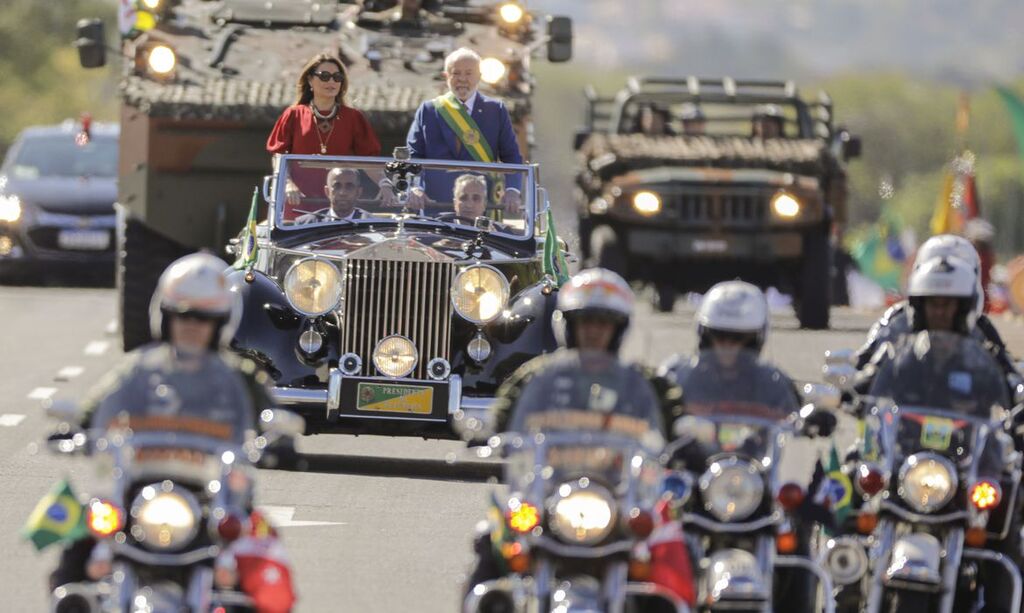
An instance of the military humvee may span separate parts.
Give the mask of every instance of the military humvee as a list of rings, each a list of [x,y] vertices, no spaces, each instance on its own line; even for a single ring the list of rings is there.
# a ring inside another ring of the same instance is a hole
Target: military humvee
[[[754,80],[633,77],[615,97],[601,97],[590,87],[585,91],[587,103],[586,127],[575,135],[578,154],[577,195],[581,250],[591,263],[618,271],[631,281],[653,284],[659,309],[671,311],[677,291],[704,291],[717,282],[738,277],[764,287],[775,286],[791,293],[802,328],[828,328],[832,253],[830,235],[833,225],[846,220],[846,161],[859,155],[860,140],[833,125],[831,100],[823,92],[814,102],[801,98],[792,82]]]
[[[571,57],[572,23],[567,17],[545,17],[529,13],[517,0],[496,3],[465,0],[427,0],[415,20],[401,20],[387,11],[399,9],[395,0],[367,0],[363,4],[336,0],[138,0],[136,13],[122,13],[120,51],[123,56],[117,273],[123,343],[127,350],[149,340],[148,304],[158,276],[170,260],[203,247],[219,253],[245,222],[254,189],[271,170],[271,158],[264,148],[269,131],[283,109],[294,102],[297,76],[308,58],[324,50],[338,55],[350,71],[349,103],[366,113],[386,152],[403,143],[418,104],[442,92],[443,57],[460,46],[469,46],[484,56],[482,91],[506,100],[525,156],[531,142],[532,56],[545,49],[549,62],[567,61]],[[79,21],[77,46],[83,67],[97,67],[106,64],[103,23],[96,19]]]

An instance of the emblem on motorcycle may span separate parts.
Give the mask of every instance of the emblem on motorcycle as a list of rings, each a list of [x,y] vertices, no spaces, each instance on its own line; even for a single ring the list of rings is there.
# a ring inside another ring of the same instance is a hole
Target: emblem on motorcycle
[[[926,417],[922,423],[920,441],[923,447],[939,451],[943,451],[949,448],[951,444],[952,435],[955,428],[953,420],[944,418],[934,417]]]

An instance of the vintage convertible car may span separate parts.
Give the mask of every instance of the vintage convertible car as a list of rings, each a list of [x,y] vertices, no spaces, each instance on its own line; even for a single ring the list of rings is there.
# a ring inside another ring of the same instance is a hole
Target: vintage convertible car
[[[279,156],[262,192],[269,205],[268,218],[228,247],[240,258],[230,280],[243,299],[243,316],[232,348],[260,363],[272,375],[277,402],[307,418],[307,433],[333,432],[455,438],[451,423],[456,416],[484,418],[499,385],[524,362],[557,346],[550,325],[558,283],[543,262],[543,213],[547,205],[546,191],[537,185],[535,166],[351,157]],[[455,210],[453,191],[457,183],[477,201]],[[502,192],[514,187],[521,191],[520,206],[500,206]]]

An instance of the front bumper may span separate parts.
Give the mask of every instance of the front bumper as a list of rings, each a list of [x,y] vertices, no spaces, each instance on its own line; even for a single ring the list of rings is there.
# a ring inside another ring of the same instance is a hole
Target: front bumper
[[[112,265],[115,259],[115,235],[116,219],[114,215],[77,215],[36,211],[15,223],[0,223],[0,267],[25,268],[35,264],[101,267],[109,266],[112,273]]]
[[[625,240],[631,256],[649,257],[658,260],[752,260],[766,262],[797,259],[803,253],[803,234],[798,230],[787,230],[756,232],[695,232],[634,226],[624,230]]]

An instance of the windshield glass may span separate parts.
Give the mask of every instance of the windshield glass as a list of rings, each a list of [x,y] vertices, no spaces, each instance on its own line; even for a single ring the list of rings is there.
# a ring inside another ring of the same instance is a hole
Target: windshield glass
[[[783,138],[810,138],[801,132],[799,111],[794,104],[719,103],[708,101],[695,101],[687,97],[653,96],[633,98],[623,106],[619,124],[619,133],[641,133],[651,136],[691,136]]]
[[[405,213],[462,227],[515,236],[525,236],[531,234],[534,206],[533,187],[529,168],[497,164],[446,163],[412,160],[403,168],[389,170],[386,166],[387,160],[360,158],[318,158],[282,158],[277,196],[276,226],[286,229],[363,221],[395,221],[404,210],[391,186],[399,188],[406,182],[410,189]]]
[[[49,177],[80,177],[84,176],[117,177],[118,151],[118,138],[94,136],[88,143],[81,145],[76,144],[74,135],[70,133],[28,137],[22,140],[13,159],[5,170],[14,178],[23,179],[35,179]]]
[[[722,453],[739,455],[758,460],[766,465],[770,464],[775,454],[773,442],[778,431],[774,424],[758,418],[724,415],[715,417],[686,415],[680,418],[675,427],[676,432],[686,436],[695,444],[704,458],[710,458]]]
[[[755,351],[733,345],[719,349],[703,350],[694,360],[677,366],[674,370],[675,377],[683,391],[683,399],[687,414],[702,416],[729,415],[754,417],[772,420],[783,420],[799,408],[795,389],[791,381],[781,372],[762,361]]]
[[[895,442],[900,458],[919,451],[931,451],[958,461],[969,457],[974,445],[974,431],[981,425],[969,419],[959,419],[952,415],[915,407],[900,407]]]

